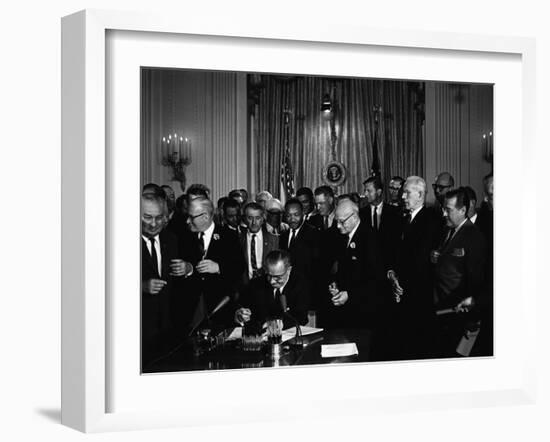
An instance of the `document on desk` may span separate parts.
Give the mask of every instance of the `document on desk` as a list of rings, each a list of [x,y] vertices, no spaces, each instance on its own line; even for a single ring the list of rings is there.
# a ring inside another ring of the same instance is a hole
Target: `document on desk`
[[[282,331],[282,342],[284,342],[294,338],[296,334],[296,330],[295,326]],[[237,340],[242,338],[242,327],[235,327],[230,334],[230,335],[226,337],[226,341],[230,341]],[[317,328],[305,326],[302,326],[301,329],[302,336],[304,336],[316,333],[323,331],[323,328]],[[263,334],[266,336],[266,333]]]
[[[296,337],[296,329],[295,327],[291,327],[282,331],[282,342],[285,342]],[[305,326],[301,326],[300,328],[302,336],[304,336],[316,333],[323,331],[323,329],[321,328],[317,328]]]
[[[343,344],[333,344],[321,345],[321,355],[323,358],[338,357],[343,357],[347,356],[358,355],[358,351],[357,347],[355,343],[347,343]]]

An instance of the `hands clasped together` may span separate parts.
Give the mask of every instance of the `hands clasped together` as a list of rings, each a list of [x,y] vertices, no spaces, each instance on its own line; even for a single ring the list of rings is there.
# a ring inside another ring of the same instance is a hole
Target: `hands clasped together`
[[[170,276],[186,278],[193,274],[194,270],[201,274],[209,273],[212,274],[220,273],[219,265],[214,261],[207,259],[200,261],[194,269],[192,264],[181,259],[172,259],[170,263]],[[143,282],[143,291],[151,295],[156,295],[160,293],[167,283],[167,281],[159,278],[152,278]]]

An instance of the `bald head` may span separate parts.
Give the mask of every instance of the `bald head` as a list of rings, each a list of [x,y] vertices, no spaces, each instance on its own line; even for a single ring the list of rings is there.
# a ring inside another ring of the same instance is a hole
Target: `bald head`
[[[448,172],[442,172],[437,175],[434,181],[433,187],[435,196],[438,201],[443,204],[445,198],[445,194],[454,187],[454,179],[452,175]]]
[[[359,216],[359,209],[357,204],[352,201],[348,199],[344,199],[339,201],[335,212],[335,221],[339,230],[343,234],[348,234],[353,231],[360,221]]]
[[[212,201],[202,196],[199,196],[189,202],[188,211],[188,217],[187,222],[190,230],[194,232],[204,232],[212,225],[214,209]]]

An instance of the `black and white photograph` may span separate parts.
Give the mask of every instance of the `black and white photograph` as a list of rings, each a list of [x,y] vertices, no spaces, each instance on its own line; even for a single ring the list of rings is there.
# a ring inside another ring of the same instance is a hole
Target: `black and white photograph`
[[[141,67],[141,83],[141,196],[141,373],[149,373],[420,360],[493,356],[493,84],[176,69]]]

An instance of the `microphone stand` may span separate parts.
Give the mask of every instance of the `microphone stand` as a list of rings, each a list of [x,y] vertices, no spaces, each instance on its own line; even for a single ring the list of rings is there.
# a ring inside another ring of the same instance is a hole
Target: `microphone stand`
[[[293,344],[287,344],[291,347],[298,348],[296,349],[301,349],[304,347],[303,343],[301,327],[298,321],[289,313],[288,307],[284,314],[286,316],[294,322],[296,330],[295,337],[294,336],[295,343]]]
[[[290,308],[287,306],[286,297],[284,294],[281,294],[279,298],[283,314],[289,318],[295,325],[296,329],[295,339],[296,343],[294,344],[287,344],[290,346],[295,347],[300,349],[303,348],[302,335],[301,328],[299,323],[294,317],[294,316],[289,313]]]

